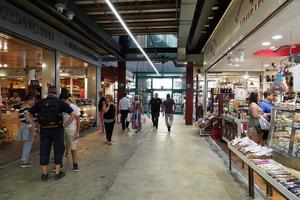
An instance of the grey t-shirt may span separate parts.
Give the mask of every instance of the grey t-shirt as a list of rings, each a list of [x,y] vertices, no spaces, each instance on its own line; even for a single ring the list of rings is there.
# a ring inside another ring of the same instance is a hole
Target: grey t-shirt
[[[165,109],[165,113],[168,114],[174,114],[174,112],[173,107],[175,103],[173,99],[168,99],[164,101],[163,104]]]

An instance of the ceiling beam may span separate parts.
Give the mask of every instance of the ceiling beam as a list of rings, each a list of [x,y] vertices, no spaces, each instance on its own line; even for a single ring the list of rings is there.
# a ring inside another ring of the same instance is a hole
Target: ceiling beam
[[[159,22],[128,22],[127,25],[130,28],[147,27],[151,28],[152,27],[177,27],[178,25],[176,21],[163,21]],[[121,28],[121,24],[117,23],[117,24],[108,23],[110,24],[101,24],[101,27],[105,30],[113,28]]]
[[[131,20],[143,20],[152,19],[150,20],[159,19],[167,19],[169,18],[174,19],[172,18],[176,19],[176,12],[164,12],[162,13],[144,13],[124,14],[123,13],[122,18],[124,21]],[[96,21],[99,22],[103,21],[107,21],[107,19],[114,19],[114,15],[109,15],[105,16],[101,15],[98,16],[96,15],[92,18]]]
[[[144,48],[144,51],[147,53],[177,53],[177,48]],[[140,54],[140,53],[139,49],[135,48],[128,48],[127,51],[128,54]]]
[[[118,3],[125,2],[135,2],[137,1],[141,3],[145,2],[154,1],[152,0],[109,0],[113,3],[115,3],[120,2]],[[75,0],[75,3],[79,5],[94,4],[95,1],[93,0]],[[98,4],[99,3],[105,3],[105,0],[96,0]]]
[[[176,3],[157,3],[143,4],[129,3],[115,3],[114,5],[117,11],[118,10],[119,12],[126,11],[136,11],[140,12],[140,10],[144,11],[149,10],[155,10],[174,9],[179,9],[177,8],[176,7]],[[95,5],[89,8],[83,8],[84,11],[88,13],[99,12],[106,12],[111,10],[105,5],[107,4],[100,4],[100,8]]]
[[[132,33],[136,35],[140,35],[155,34],[159,34],[172,33],[176,33],[178,32],[178,28],[153,28],[149,29],[135,29],[131,30]],[[128,34],[121,29],[118,30],[106,30],[112,35],[124,35]]]

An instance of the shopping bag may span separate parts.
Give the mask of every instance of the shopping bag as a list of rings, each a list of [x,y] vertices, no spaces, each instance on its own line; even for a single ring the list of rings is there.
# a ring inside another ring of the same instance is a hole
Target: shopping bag
[[[127,117],[126,121],[129,122],[131,121],[131,118],[132,116],[130,112],[127,116]]]
[[[259,121],[259,123],[261,130],[269,130],[270,126],[270,124],[268,120],[262,116],[261,116],[258,121]]]

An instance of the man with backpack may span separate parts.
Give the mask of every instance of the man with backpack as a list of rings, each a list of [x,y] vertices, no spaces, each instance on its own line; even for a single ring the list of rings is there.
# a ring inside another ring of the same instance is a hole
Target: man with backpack
[[[57,88],[51,85],[48,89],[48,96],[40,101],[28,110],[26,114],[26,119],[32,126],[36,131],[36,125],[34,122],[33,118],[37,113],[38,122],[40,126],[40,164],[42,167],[42,172],[41,181],[48,181],[48,171],[49,157],[52,145],[53,143],[54,153],[54,162],[56,170],[54,179],[58,180],[65,176],[64,172],[60,171],[60,167],[65,149],[64,142],[64,127],[68,127],[72,122],[75,119],[76,115],[73,110],[68,104],[63,101],[58,99],[57,94]],[[64,112],[70,115],[70,116],[67,122],[63,125],[63,120],[62,113]]]

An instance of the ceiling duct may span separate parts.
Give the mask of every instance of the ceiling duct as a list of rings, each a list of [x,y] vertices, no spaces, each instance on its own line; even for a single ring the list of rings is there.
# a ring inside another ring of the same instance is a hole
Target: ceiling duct
[[[190,45],[190,49],[196,49],[200,39],[200,37],[202,33],[205,29],[206,23],[207,23],[207,19],[210,17],[212,9],[214,6],[214,1],[212,0],[204,0],[206,1],[201,1],[201,6],[199,5],[197,5],[197,9],[199,6],[199,10],[196,11],[199,12],[199,18],[195,27],[195,29],[192,34],[192,37]]]
[[[181,0],[180,11],[179,31],[178,32],[178,48],[177,57],[178,61],[186,61],[186,47],[192,24],[195,10],[197,2],[196,0]]]

